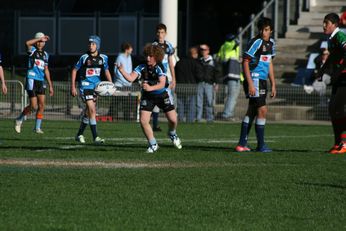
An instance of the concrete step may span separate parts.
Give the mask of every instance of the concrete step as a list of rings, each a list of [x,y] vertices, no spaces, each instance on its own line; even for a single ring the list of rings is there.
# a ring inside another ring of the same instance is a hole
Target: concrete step
[[[314,0],[311,4],[312,7],[317,6],[346,6],[345,1],[343,0]]]
[[[309,57],[310,52],[305,50],[301,50],[297,52],[289,50],[282,49],[282,47],[279,48],[281,49],[276,52],[275,62],[278,63],[286,63],[287,60],[285,59],[307,59],[308,55]],[[282,61],[284,62],[281,62]]]
[[[288,38],[280,38],[276,40],[277,47],[278,46],[279,46],[296,45],[294,46],[299,45],[309,46],[314,44],[320,41],[318,40],[320,39],[300,39],[300,40]]]
[[[345,3],[343,6],[336,5],[332,6],[334,5],[320,5],[313,7],[310,8],[310,12],[314,12],[323,13],[327,14],[331,12],[341,13],[343,9],[346,5]]]
[[[321,26],[322,28],[323,22],[323,17],[321,21],[320,17],[319,19],[307,19],[299,18],[298,21],[298,25],[302,25],[302,26],[306,25],[317,26]]]
[[[324,18],[326,14],[324,13],[318,12],[314,12],[312,11],[313,7],[309,12],[301,12],[299,16],[299,19],[320,19],[322,23],[323,22],[323,18]]]
[[[302,65],[306,65],[307,61],[307,57],[306,59],[305,57],[299,58],[295,56],[278,56],[276,57],[275,58],[275,63],[278,64],[282,64],[297,65],[301,66]]]
[[[290,31],[290,30],[285,33],[285,38],[297,39],[299,40],[304,39],[308,39],[312,38],[315,39],[319,39],[323,37],[324,36],[322,32],[320,33],[316,33],[304,32]]]
[[[288,27],[288,31],[295,32],[313,33],[323,33],[323,25],[318,25],[320,26],[314,25],[291,25]]]

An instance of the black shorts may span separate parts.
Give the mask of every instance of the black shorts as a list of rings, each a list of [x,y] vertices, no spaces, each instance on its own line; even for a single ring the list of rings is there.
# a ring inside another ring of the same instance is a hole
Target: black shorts
[[[266,80],[258,79],[254,79],[253,82],[254,82],[254,86],[256,90],[255,96],[249,96],[248,89],[248,85],[247,81],[244,81],[243,85],[245,94],[246,94],[246,98],[249,98],[249,105],[251,105],[257,107],[261,107],[266,105],[266,99],[268,90],[267,89],[267,82]]]
[[[41,81],[33,79],[26,79],[26,83],[25,88],[29,97],[29,98],[36,97],[38,95],[45,95],[45,92],[46,86],[44,82],[45,81]]]
[[[84,102],[85,102],[89,100],[96,101],[97,97],[96,93],[95,93],[94,89],[86,89],[82,90],[82,92],[81,97],[83,101]]]
[[[160,94],[149,94],[151,93],[144,92],[141,98],[140,106],[140,110],[149,111],[153,111],[154,107],[157,106],[165,112],[167,112],[175,109],[174,104],[173,97],[166,91]]]

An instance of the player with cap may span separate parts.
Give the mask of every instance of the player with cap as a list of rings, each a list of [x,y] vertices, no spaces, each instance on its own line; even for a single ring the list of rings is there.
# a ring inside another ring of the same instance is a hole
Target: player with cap
[[[96,124],[96,102],[97,98],[94,90],[95,88],[101,80],[101,73],[104,72],[106,77],[108,81],[112,82],[111,75],[109,69],[107,56],[99,52],[101,43],[100,36],[93,35],[89,37],[88,43],[89,41],[88,49],[87,53],[82,55],[78,61],[75,65],[72,71],[72,75],[71,92],[72,96],[77,96],[76,82],[77,74],[78,70],[80,74],[79,83],[79,89],[80,95],[83,101],[86,105],[86,110],[85,108],[84,114],[81,120],[81,124],[75,139],[81,143],[85,143],[85,138],[83,135],[85,129],[89,124],[90,126],[93,138],[95,144],[102,144],[106,141],[99,137],[97,133]]]
[[[26,41],[26,45],[28,56],[28,68],[26,78],[25,88],[30,99],[28,107],[27,105],[15,121],[15,130],[17,133],[21,133],[21,129],[24,118],[32,112],[36,111],[36,116],[34,132],[40,134],[42,134],[41,124],[43,119],[43,115],[45,103],[46,80],[49,86],[49,92],[50,96],[53,96],[54,92],[49,70],[48,67],[48,61],[49,57],[48,53],[44,51],[45,43],[50,39],[49,36],[41,32],[38,32],[33,39]]]

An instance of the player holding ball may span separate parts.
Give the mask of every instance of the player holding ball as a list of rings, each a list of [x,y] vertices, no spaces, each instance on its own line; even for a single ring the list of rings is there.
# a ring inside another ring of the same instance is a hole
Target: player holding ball
[[[77,72],[78,70],[80,74],[79,83],[79,87],[80,95],[83,101],[86,105],[86,108],[84,112],[84,116],[82,117],[80,127],[76,136],[75,140],[81,143],[85,143],[85,138],[83,135],[85,129],[89,124],[90,126],[93,138],[95,144],[102,144],[106,141],[99,137],[97,133],[96,120],[96,103],[97,97],[94,90],[101,81],[101,73],[104,71],[107,80],[111,82],[111,75],[109,69],[107,56],[99,53],[100,45],[102,40],[97,36],[92,34],[89,38],[88,52],[80,57],[79,61],[75,65],[72,71],[71,93],[73,97],[77,96],[76,82]]]

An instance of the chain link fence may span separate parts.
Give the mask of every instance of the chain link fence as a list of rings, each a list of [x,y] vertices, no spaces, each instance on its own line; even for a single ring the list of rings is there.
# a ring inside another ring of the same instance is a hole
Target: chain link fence
[[[324,95],[314,92],[308,95],[302,87],[287,85],[277,85],[277,96],[275,99],[267,98],[268,110],[267,118],[271,121],[303,120],[307,121],[320,120],[329,120],[328,109],[328,101],[330,97],[330,91],[329,87]],[[127,88],[117,92],[116,96],[106,97],[99,97],[97,103],[97,110],[98,120],[105,121],[139,121],[139,113],[140,87],[135,83],[133,87]],[[45,119],[64,120],[78,120],[84,108],[84,104],[79,97],[72,97],[70,93],[70,83],[65,81],[61,82],[54,81],[54,96],[50,97],[47,90],[45,113]],[[27,104],[28,100],[24,88],[24,83],[18,80],[7,80],[8,95],[0,94],[0,115],[2,118],[15,119]],[[220,120],[224,108],[224,104],[227,94],[227,87],[224,85],[220,85],[219,90],[214,93],[214,108],[215,120]],[[242,89],[237,100],[234,117],[239,120],[243,117],[246,112],[248,102]],[[196,95],[197,89],[197,85],[183,84],[177,84],[175,98]],[[164,113],[160,113],[160,118],[164,118]],[[33,118],[33,114],[27,118]]]

